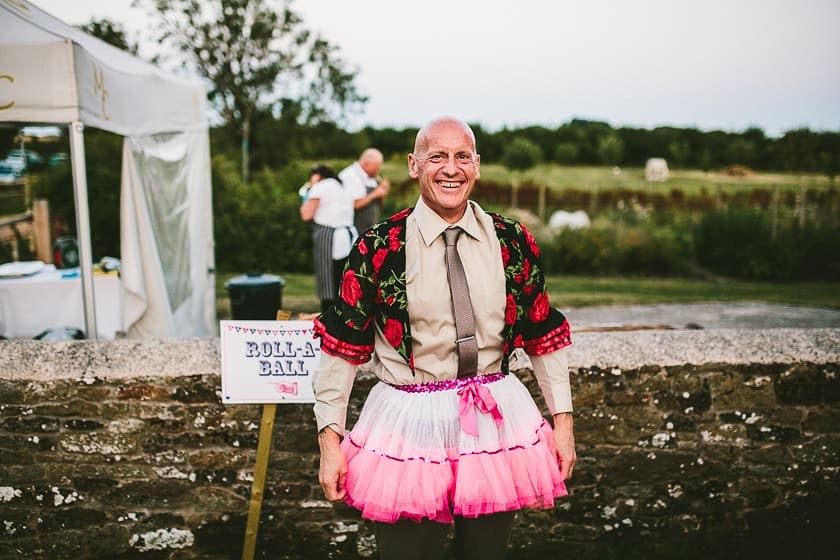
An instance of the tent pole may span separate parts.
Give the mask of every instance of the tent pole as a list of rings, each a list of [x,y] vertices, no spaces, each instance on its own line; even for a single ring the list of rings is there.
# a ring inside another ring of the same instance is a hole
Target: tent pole
[[[77,121],[70,123],[69,132],[76,219],[76,227],[78,239],[79,256],[86,335],[88,339],[99,339],[96,323],[92,268],[92,253],[90,231],[89,212],[83,134],[84,127],[83,123]]]

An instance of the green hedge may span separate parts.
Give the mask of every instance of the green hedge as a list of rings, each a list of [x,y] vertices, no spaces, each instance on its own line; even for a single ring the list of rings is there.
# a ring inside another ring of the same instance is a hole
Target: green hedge
[[[819,223],[807,224],[803,227],[793,224],[778,227],[774,239],[771,217],[765,212],[742,209],[705,213],[694,230],[695,255],[698,263],[720,274],[741,278],[761,280],[840,280],[840,230],[828,224]]]
[[[216,156],[212,159],[214,223],[217,268],[223,272],[244,272],[254,270],[281,272],[312,272],[311,226],[299,217],[300,198],[297,192],[299,187],[307,178],[308,166],[301,164],[290,165],[278,172],[267,170],[254,174],[252,182],[246,186],[242,184],[238,165],[222,156]]]
[[[688,273],[691,250],[691,241],[689,236],[669,226],[628,226],[618,222],[610,222],[598,221],[592,227],[581,229],[564,229],[540,240],[543,264],[548,274],[614,275],[618,274],[668,276],[680,276]]]
[[[555,233],[543,233],[540,237],[544,266],[548,274],[687,276],[699,272],[741,279],[775,281],[840,281],[840,230],[829,222],[816,221],[799,228],[794,220],[788,220],[778,227],[774,239],[770,215],[759,210],[733,209],[699,213],[693,222],[689,214],[658,215],[658,220],[637,220],[618,211],[599,217],[590,228],[574,230],[565,229]]]

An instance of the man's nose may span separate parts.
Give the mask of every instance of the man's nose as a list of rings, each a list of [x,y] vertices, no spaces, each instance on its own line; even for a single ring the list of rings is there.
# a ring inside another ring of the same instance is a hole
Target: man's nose
[[[455,175],[458,171],[455,161],[455,156],[452,156],[447,157],[445,165],[443,169],[447,175]]]

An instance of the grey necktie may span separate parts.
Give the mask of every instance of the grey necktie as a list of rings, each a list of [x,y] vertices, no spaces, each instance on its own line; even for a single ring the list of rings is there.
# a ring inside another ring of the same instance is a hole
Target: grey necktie
[[[477,362],[478,352],[475,334],[475,321],[464,269],[457,248],[457,239],[463,230],[459,227],[454,227],[444,230],[444,237],[446,245],[446,261],[456,327],[456,344],[459,360],[458,377],[465,377],[475,375],[477,370]]]

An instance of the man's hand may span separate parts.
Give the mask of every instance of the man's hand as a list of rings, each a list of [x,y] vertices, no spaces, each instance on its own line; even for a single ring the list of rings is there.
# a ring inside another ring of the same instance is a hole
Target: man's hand
[[[557,458],[561,473],[564,479],[571,479],[576,461],[575,443],[573,431],[573,419],[571,413],[558,413],[553,416],[554,420],[554,436]]]
[[[358,210],[365,207],[378,199],[384,199],[388,192],[390,187],[390,182],[386,179],[382,179],[378,185],[364,196],[356,199],[354,202],[354,209]]]
[[[376,194],[376,198],[380,198],[384,199],[384,197],[388,194],[390,186],[390,182],[386,179],[382,179],[374,190]]]
[[[347,470],[346,460],[340,448],[340,439],[338,434],[328,426],[318,433],[318,439],[320,451],[319,481],[327,499],[331,501],[342,501],[346,495],[345,485]]]

